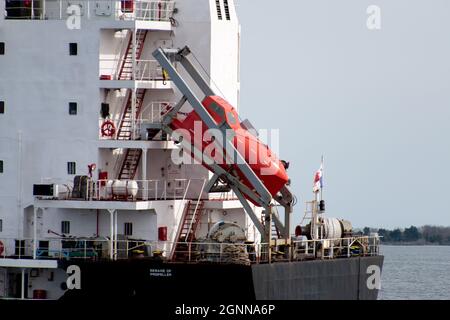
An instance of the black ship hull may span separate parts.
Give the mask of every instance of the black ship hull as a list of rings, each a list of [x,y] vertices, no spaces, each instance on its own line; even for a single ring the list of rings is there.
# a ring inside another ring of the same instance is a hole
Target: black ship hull
[[[81,272],[81,289],[66,290],[62,300],[109,298],[134,298],[156,300],[187,302],[247,301],[264,300],[376,300],[379,289],[370,288],[367,284],[370,274],[368,268],[375,265],[381,270],[384,256],[371,256],[342,259],[289,262],[281,262],[269,264],[257,264],[249,266],[239,265],[166,263],[156,260],[141,259],[118,261],[77,262],[71,261],[61,263],[60,267],[64,269],[71,265],[79,265]]]

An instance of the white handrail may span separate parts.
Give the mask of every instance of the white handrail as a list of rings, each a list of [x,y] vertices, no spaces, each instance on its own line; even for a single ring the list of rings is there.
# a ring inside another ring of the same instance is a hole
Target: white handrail
[[[200,191],[194,211],[189,228],[187,234],[189,235],[190,231],[191,232],[195,216],[197,212],[201,199],[204,189],[206,185],[206,179],[205,179],[202,186],[201,191]],[[187,238],[184,239],[187,240]],[[186,240],[185,242],[187,242]]]
[[[139,117],[139,121],[142,123],[146,122],[153,123],[157,123],[161,122],[163,117],[168,113],[173,106],[174,104],[173,102],[163,101],[153,101],[142,107],[142,111],[140,113]],[[163,110],[163,106],[165,106],[167,110]]]
[[[117,47],[115,51],[117,52],[115,56],[114,60],[118,62],[114,75],[114,79],[118,79],[119,78],[120,66],[127,53],[128,42],[129,42],[129,38],[132,37],[132,32],[128,31],[127,31],[126,35],[122,38]],[[127,42],[127,46],[124,46],[125,40],[128,40]]]
[[[214,262],[226,262],[223,258],[224,247],[228,247],[245,248],[247,256],[253,263],[269,262],[269,257],[263,248],[268,248],[269,244],[265,243],[255,243],[249,244],[241,243],[193,242],[189,242],[188,251],[175,251],[178,244],[182,244],[186,245],[186,242],[152,241],[148,240],[137,240],[130,239],[126,240],[108,239],[106,237],[86,238],[41,237],[36,239],[36,243],[43,241],[48,242],[48,246],[44,247],[36,247],[36,255],[35,259],[69,259],[74,258],[91,259],[106,258],[110,256],[105,249],[111,250],[110,243],[112,241],[116,250],[114,258],[124,259],[128,259],[133,251],[140,248],[145,248],[150,249],[163,247],[163,253],[166,258],[171,258],[168,254],[175,253],[188,254],[188,261],[196,261],[197,257],[202,254],[210,255],[214,260],[214,254],[219,254],[219,260]],[[0,238],[0,240],[4,245],[4,250],[0,258],[5,259],[11,257],[18,259],[29,259],[32,254],[34,246],[33,239],[29,238],[18,239],[12,238]],[[347,258],[351,256],[347,255],[334,255],[336,249],[345,248],[345,246],[331,246],[331,251],[327,256],[322,248],[320,257],[316,257],[316,249],[325,239],[320,240],[306,240],[305,253],[311,256],[312,259],[326,259]],[[364,239],[368,242],[365,247],[368,250],[364,252],[354,253],[355,256],[377,256],[379,253],[379,237],[364,237],[353,237],[334,239],[338,240],[342,243],[352,239]],[[271,258],[270,261],[284,261],[293,259],[297,260],[294,253],[287,259],[275,259]],[[201,248],[209,247],[213,249],[205,251]],[[219,248],[219,251],[214,252],[214,248]],[[254,255],[255,259],[250,259]]]
[[[141,81],[163,81],[162,69],[158,62],[158,61],[150,59],[137,59],[136,62],[136,69],[131,74],[131,79],[124,79],[127,80],[137,79]],[[110,76],[112,80],[120,80],[119,75],[121,63],[124,59],[119,59],[115,58],[100,58],[99,60],[100,64],[99,69],[99,76]]]
[[[182,199],[181,203],[184,203],[187,195],[188,190],[190,186],[191,180],[189,180],[189,181]],[[177,211],[175,222],[176,221],[182,220],[180,218],[179,220],[180,212],[183,207],[184,206],[180,205]]]
[[[135,6],[133,12],[122,12],[122,1],[113,1],[115,6],[110,13],[106,12],[104,16],[100,17],[94,15],[95,19],[109,19],[129,21],[137,20],[142,21],[170,22],[175,8],[175,1],[161,0],[134,0]],[[9,19],[20,19],[45,20],[49,19],[56,20],[62,20],[66,19],[68,15],[65,11],[70,4],[70,1],[63,4],[63,0],[58,0],[58,4],[53,0],[32,0],[29,6],[25,6],[24,2],[16,4],[12,3],[5,7],[5,17]],[[91,19],[91,10],[90,1],[88,1],[86,10],[82,10],[87,14],[83,14],[87,19]],[[17,16],[8,15],[8,11],[15,14]],[[16,14],[20,10],[20,15]]]

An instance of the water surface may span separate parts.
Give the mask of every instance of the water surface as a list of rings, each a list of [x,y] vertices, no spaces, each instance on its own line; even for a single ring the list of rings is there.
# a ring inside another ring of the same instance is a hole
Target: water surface
[[[450,246],[382,246],[381,250],[385,258],[382,274],[381,292],[378,299],[450,299]]]

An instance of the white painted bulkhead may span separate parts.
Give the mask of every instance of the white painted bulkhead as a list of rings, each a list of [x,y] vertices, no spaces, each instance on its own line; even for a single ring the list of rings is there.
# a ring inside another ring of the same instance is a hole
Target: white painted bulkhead
[[[6,54],[0,57],[0,100],[5,102],[5,113],[0,115],[0,158],[4,164],[4,172],[0,174],[0,218],[3,222],[0,239],[11,239],[31,237],[33,232],[33,203],[32,188],[34,183],[47,182],[65,184],[73,182],[74,175],[68,174],[67,162],[76,162],[76,175],[87,175],[87,164],[97,163],[97,171],[108,171],[108,177],[114,179],[118,175],[116,164],[119,153],[113,149],[99,147],[99,111],[102,102],[110,102],[112,118],[117,121],[123,106],[120,96],[125,91],[109,90],[107,94],[99,78],[104,69],[114,66],[101,60],[112,59],[125,49],[118,47],[122,40],[117,33],[121,26],[130,26],[129,21],[118,21],[109,17],[96,15],[92,7],[90,17],[83,16],[80,30],[68,30],[65,20],[6,20],[0,14],[0,41],[5,43]],[[229,0],[229,20],[226,13],[223,0],[219,1],[222,19],[219,18],[215,0],[177,0],[176,26],[153,24],[160,29],[150,31],[141,59],[153,60],[151,53],[160,45],[178,48],[188,45],[209,76],[211,85],[232,104],[239,107],[239,26],[233,0]],[[168,227],[168,243],[175,240],[186,201],[159,200],[152,202],[152,210],[118,211],[118,233],[123,232],[125,222],[133,223],[133,239],[157,241],[159,227]],[[110,236],[110,214],[100,209],[98,220],[96,209],[47,208],[38,218],[40,238],[51,238],[57,236],[49,234],[48,229],[60,234],[62,221],[71,221],[70,236],[83,237]],[[135,177],[142,180],[193,179],[200,181],[210,177],[210,173],[200,165],[175,166],[170,160],[171,149],[148,149],[145,177],[140,166]],[[249,240],[258,240],[254,226],[237,201],[229,206],[215,202],[206,205],[198,233],[199,238],[204,236],[214,222],[224,220],[236,222],[247,228]],[[144,105],[157,101],[176,102],[181,96],[175,88],[148,90]],[[197,199],[201,189],[201,184],[189,192],[186,198]],[[69,55],[69,43],[77,43],[78,52],[76,56]],[[69,115],[69,102],[77,102],[77,115]],[[8,242],[7,252],[13,251],[13,242]],[[0,1],[0,13],[4,12],[4,1]],[[187,104],[182,111],[191,111]]]
[[[86,24],[84,29],[78,31],[68,30],[63,21],[27,21],[7,20],[2,22],[0,29],[0,38],[5,44],[6,54],[0,58],[0,99],[5,102],[5,113],[0,115],[0,157],[4,162],[4,173],[0,175],[1,215],[4,227],[1,237],[21,237],[23,226],[23,209],[33,203],[32,190],[33,183],[40,183],[49,178],[60,183],[66,183],[74,179],[67,171],[67,162],[77,162],[77,174],[87,174],[87,164],[96,162],[98,157],[98,149],[96,145],[97,135],[98,106],[100,102],[97,83],[98,55],[98,32],[93,24]],[[69,56],[69,42],[78,42],[78,56]],[[76,102],[78,107],[77,115],[69,115],[69,102]]]

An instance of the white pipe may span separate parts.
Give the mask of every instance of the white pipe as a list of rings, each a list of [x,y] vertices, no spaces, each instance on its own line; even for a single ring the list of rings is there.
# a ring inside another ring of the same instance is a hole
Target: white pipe
[[[117,243],[118,239],[118,234],[117,221],[118,219],[117,214],[117,210],[114,210],[114,260],[117,260],[118,251],[118,247]]]
[[[17,205],[18,227],[18,231],[19,237],[23,238],[23,220],[22,197],[22,177],[23,179],[22,170],[22,131],[18,130],[18,165],[17,172],[18,176],[17,195],[18,193],[17,201]]]
[[[136,137],[136,102],[137,97],[136,92],[136,88],[134,88],[130,90],[132,90],[131,97],[132,101],[131,99],[132,106],[131,104],[131,123],[132,121],[131,128],[131,138],[133,141]]]
[[[33,259],[36,259],[37,257],[37,212],[38,208],[34,208],[33,215]]]
[[[114,228],[113,217],[114,210],[108,210],[108,211],[110,214],[110,258],[112,261],[113,257],[113,252],[114,248],[113,244],[114,242]]]
[[[21,299],[24,300],[25,298],[25,270],[23,267],[21,270]]]
[[[132,33],[132,73],[132,80],[135,80],[136,70],[136,63],[137,53],[136,49],[137,43],[137,30],[133,28]]]
[[[144,187],[143,194],[143,198],[144,200],[148,200],[148,189],[147,170],[147,155],[148,149],[144,148],[146,149],[142,149],[142,164],[141,162],[142,170],[142,179],[144,182],[143,189]]]
[[[203,185],[198,198],[195,208],[192,218],[187,234],[189,235],[190,231],[191,232],[194,220],[194,219],[196,216],[197,211],[201,200],[202,194],[206,185],[206,178],[203,183]],[[187,239],[184,240],[187,241]]]

